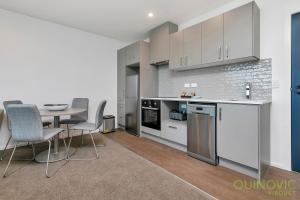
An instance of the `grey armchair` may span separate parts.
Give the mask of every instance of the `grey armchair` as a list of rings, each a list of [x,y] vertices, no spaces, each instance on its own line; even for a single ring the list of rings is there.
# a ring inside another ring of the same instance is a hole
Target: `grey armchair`
[[[19,100],[11,100],[9,101],[5,101],[4,100],[3,105],[6,112],[8,106],[11,105],[18,105],[23,104],[23,102]],[[6,143],[5,147],[0,156],[0,160],[3,160],[4,155],[8,145],[11,139],[11,135],[10,134],[9,138]],[[10,120],[7,116],[7,126],[9,131],[11,132],[11,125]],[[45,127],[49,127],[51,124],[51,122],[43,122],[43,126]]]
[[[104,109],[106,105],[107,101],[106,100],[102,100],[104,101],[101,101],[97,109],[95,120],[95,123],[91,123],[85,122],[77,124],[69,128],[72,130],[77,130],[88,131],[88,132],[90,136],[95,150],[96,158],[97,159],[99,158],[99,154],[98,154],[97,150],[92,133],[93,132],[98,131],[103,122],[103,117]],[[71,135],[68,146],[68,150],[69,150],[72,139],[72,137]],[[68,157],[69,160],[92,160],[90,159],[71,159]]]
[[[41,142],[48,141],[49,145],[48,150],[48,155],[46,169],[45,173],[47,177],[51,177],[48,175],[49,155],[50,157],[51,140],[54,136],[64,131],[63,129],[57,128],[50,128],[44,129],[39,111],[35,105],[31,105],[21,104],[19,105],[13,104],[7,106],[6,110],[11,124],[11,129],[12,137],[14,145],[14,148],[4,172],[3,177],[6,177],[6,173],[9,167],[17,146],[17,142],[26,142],[37,143]]]
[[[78,108],[85,109],[86,111],[79,114],[73,115],[71,115],[70,119],[62,119],[60,122],[60,124],[66,124],[67,126],[68,138],[69,136],[69,125],[73,124],[72,125],[80,123],[85,122],[88,120],[88,113],[89,99],[87,98],[74,98],[72,102],[72,108]]]

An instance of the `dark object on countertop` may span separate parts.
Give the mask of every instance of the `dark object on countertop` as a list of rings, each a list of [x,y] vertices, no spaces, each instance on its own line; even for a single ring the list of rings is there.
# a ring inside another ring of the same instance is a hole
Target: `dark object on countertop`
[[[191,96],[181,96],[181,98],[185,98],[188,99],[193,97]]]

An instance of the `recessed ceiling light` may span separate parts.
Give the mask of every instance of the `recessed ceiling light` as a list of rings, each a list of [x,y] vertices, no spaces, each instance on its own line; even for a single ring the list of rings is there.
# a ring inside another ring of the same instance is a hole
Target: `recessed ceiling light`
[[[148,12],[148,17],[150,18],[154,17],[154,15],[151,11],[149,14]]]

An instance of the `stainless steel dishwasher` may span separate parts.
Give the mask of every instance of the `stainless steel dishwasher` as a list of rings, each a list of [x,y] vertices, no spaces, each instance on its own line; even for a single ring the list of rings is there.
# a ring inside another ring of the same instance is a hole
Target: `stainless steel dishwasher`
[[[207,105],[195,103],[189,103],[187,110],[188,115],[187,118],[187,149],[188,155],[201,160],[209,163],[215,165],[217,164],[216,147],[216,105]]]

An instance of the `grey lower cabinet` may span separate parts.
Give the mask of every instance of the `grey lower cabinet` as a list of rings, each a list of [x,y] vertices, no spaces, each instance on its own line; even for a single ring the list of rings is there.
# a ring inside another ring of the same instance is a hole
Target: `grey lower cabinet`
[[[254,57],[259,58],[259,31],[260,27],[259,14],[259,9],[255,3],[252,2],[245,5],[224,14],[224,60],[231,60],[250,57],[256,58]]]
[[[180,122],[182,121],[165,120],[161,122],[161,133],[160,137],[176,143],[182,145],[186,146],[187,144],[187,125],[186,121]]]
[[[226,166],[247,174],[256,178],[260,178],[263,174],[270,161],[270,147],[269,112],[270,114],[269,104],[263,105],[254,105],[232,104],[218,104],[217,109],[218,109],[217,120],[217,153],[221,165],[225,163]]]
[[[258,106],[254,105],[244,105],[222,104],[218,104],[218,111],[219,109],[217,124],[217,155],[223,158],[245,165],[253,168],[258,169],[258,120]]]
[[[223,61],[223,15],[219,15],[219,16],[214,17],[203,22],[202,25],[202,63],[204,64],[213,63],[221,61]]]

